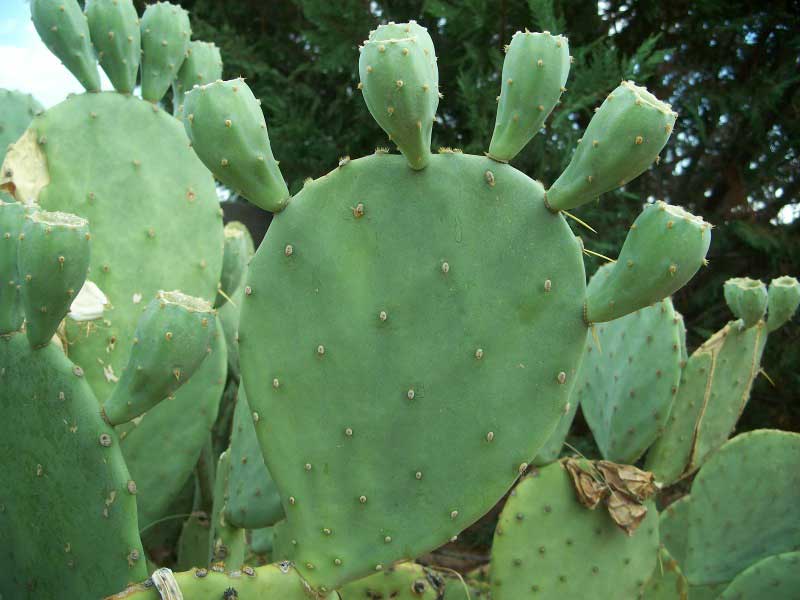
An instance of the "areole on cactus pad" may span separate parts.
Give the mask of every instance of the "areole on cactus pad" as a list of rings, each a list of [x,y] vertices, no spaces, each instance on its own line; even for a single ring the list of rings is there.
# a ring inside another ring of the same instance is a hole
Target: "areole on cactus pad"
[[[430,156],[430,125],[438,100],[438,76],[431,38],[418,24],[388,24],[371,33],[362,50],[359,72],[368,109],[405,156],[392,156],[383,151],[359,160],[341,159],[339,167],[288,199],[258,103],[242,79],[197,87],[185,96],[184,125],[199,156],[220,179],[277,214],[248,271],[239,330],[242,379],[253,411],[268,416],[254,424],[267,464],[280,490],[287,521],[282,529],[297,569],[320,593],[438,546],[480,517],[506,492],[546,440],[565,409],[590,322],[614,318],[658,300],[682,286],[701,266],[710,240],[710,226],[682,210],[662,203],[646,208],[625,243],[622,258],[605,284],[587,297],[580,245],[558,209],[578,205],[641,174],[656,158],[671,132],[675,114],[643,89],[627,82],[596,112],[597,143],[577,153],[550,202],[543,186],[501,161],[449,151]],[[513,119],[513,112],[530,110],[521,95],[507,94],[494,146],[509,161],[536,131],[518,132],[513,128],[535,127],[538,119]],[[566,44],[561,36],[540,35],[535,43],[521,43],[529,33],[519,33],[507,60],[538,60],[541,48]],[[557,98],[566,73],[541,79],[542,97]],[[548,61],[540,69],[564,69],[564,61]],[[514,86],[537,74],[521,72]],[[460,485],[446,485],[458,470]],[[472,465],[465,472],[455,457]],[[602,143],[603,155],[592,153]]]

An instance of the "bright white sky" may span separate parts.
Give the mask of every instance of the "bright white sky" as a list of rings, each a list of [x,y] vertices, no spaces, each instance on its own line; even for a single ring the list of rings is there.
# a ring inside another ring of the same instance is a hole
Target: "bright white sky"
[[[39,102],[47,108],[62,101],[70,93],[81,93],[83,89],[76,79],[44,45],[39,38],[31,21],[28,0],[0,0],[0,88],[10,89],[32,94]],[[103,89],[113,89],[104,73],[100,70]]]

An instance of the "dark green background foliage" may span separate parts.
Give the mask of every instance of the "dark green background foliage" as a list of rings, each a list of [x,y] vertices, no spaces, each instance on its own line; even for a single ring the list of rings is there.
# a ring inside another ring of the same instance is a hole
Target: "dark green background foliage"
[[[722,299],[722,282],[729,277],[750,275],[766,281],[781,274],[800,275],[800,221],[798,159],[800,95],[800,2],[740,0],[642,0],[594,2],[546,0],[236,0],[179,0],[192,13],[194,38],[212,40],[222,48],[226,78],[242,75],[262,101],[275,153],[292,190],[297,191],[306,177],[319,177],[334,167],[340,155],[361,156],[389,143],[368,112],[357,88],[358,45],[379,22],[415,19],[429,28],[437,49],[442,93],[438,124],[434,129],[434,147],[453,146],[475,154],[486,150],[492,132],[504,46],[518,29],[546,30],[567,35],[575,58],[565,94],[546,127],[513,162],[521,170],[549,185],[563,169],[594,108],[624,77],[646,86],[680,112],[676,131],[661,157],[660,165],[625,187],[575,212],[599,231],[598,235],[576,226],[588,248],[615,257],[627,230],[646,198],[657,198],[685,206],[715,225],[708,267],[674,298],[677,308],[686,316],[691,350],[730,317]],[[773,334],[763,362],[776,387],[760,376],[739,429],[769,426],[800,431],[800,319]],[[597,267],[595,259],[586,259],[589,273]]]

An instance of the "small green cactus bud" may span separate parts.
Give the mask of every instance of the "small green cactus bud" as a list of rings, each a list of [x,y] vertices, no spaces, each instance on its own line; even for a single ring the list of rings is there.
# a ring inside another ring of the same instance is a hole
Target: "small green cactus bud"
[[[190,42],[191,29],[187,12],[182,8],[167,2],[159,2],[147,7],[141,19],[142,67],[142,97],[151,102],[158,102],[166,92],[184,62]]]
[[[21,284],[18,274],[17,259],[18,240],[24,222],[26,210],[25,205],[15,202],[7,203],[0,201],[0,336],[19,330],[23,320],[23,315],[19,291]]]
[[[258,101],[242,78],[228,81],[219,81],[196,88],[186,94],[184,102],[184,126],[196,153],[207,167],[222,182],[240,192],[255,205],[271,212],[280,212],[289,200],[289,192],[271,149],[266,123]]]
[[[131,93],[135,86],[141,58],[141,38],[138,15],[134,6],[132,0],[88,0],[86,4],[86,13],[92,42],[98,53],[99,62],[117,91],[124,93]]]
[[[503,67],[500,97],[495,126],[489,150],[489,157],[503,161],[508,161],[514,158],[541,128],[562,94],[569,73],[570,61],[568,41],[564,36],[553,36],[549,32],[533,33],[526,31],[514,35],[508,48]]]
[[[724,283],[724,298],[730,309],[737,318],[742,319],[744,327],[750,328],[763,318],[767,307],[768,296],[766,286],[760,281],[746,278],[732,278]]]
[[[145,412],[176,390],[192,376],[207,355],[210,341],[215,328],[215,319],[213,310],[207,301],[186,295],[176,291],[168,292],[161,291],[148,305],[137,326],[134,342],[128,363],[118,383],[104,407],[106,420],[114,425],[126,422]]]
[[[363,44],[359,60],[360,86],[369,111],[381,127],[396,144],[412,168],[419,170],[429,163],[432,127],[439,99],[438,88],[438,73],[432,44],[426,30],[420,27],[404,29],[405,24],[378,27]]]
[[[39,35],[46,45],[75,76],[87,91],[100,91],[101,84],[87,21],[76,0],[31,0],[31,14],[34,25]]]
[[[567,210],[581,205],[636,178],[654,163],[671,134],[677,115],[668,104],[662,102],[644,88],[624,80],[604,101],[591,120],[569,165],[547,192],[547,200],[552,210]]]
[[[703,264],[711,239],[711,226],[702,219],[691,214],[679,207],[659,201],[654,204],[645,206],[642,212],[631,227],[618,259],[606,277],[595,277],[587,289],[586,320],[590,323],[609,321],[635,311],[670,295],[687,283]]]
[[[795,277],[783,276],[772,280],[769,286],[768,297],[768,309],[767,328],[770,332],[775,330],[791,319],[800,304],[800,285]]]
[[[88,220],[66,213],[37,211],[27,216],[19,238],[18,257],[18,267],[21,284],[22,303],[25,311],[27,337],[32,347],[37,348],[48,344],[81,288],[87,275],[90,257],[90,237]]]

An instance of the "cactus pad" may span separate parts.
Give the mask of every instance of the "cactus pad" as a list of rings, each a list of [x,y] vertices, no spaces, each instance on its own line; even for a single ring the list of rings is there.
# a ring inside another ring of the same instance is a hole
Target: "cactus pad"
[[[256,434],[255,424],[262,418],[260,414],[250,410],[244,388],[240,385],[234,415],[230,449],[230,470],[227,495],[226,518],[231,524],[241,528],[254,529],[270,526],[285,517],[279,494],[270,474],[265,465]]]
[[[8,146],[16,141],[24,133],[34,116],[44,109],[30,94],[4,89],[0,89],[0,165],[3,162]]]
[[[618,529],[607,513],[599,508],[591,510],[579,503],[572,481],[562,463],[558,462],[545,467],[526,478],[516,487],[501,513],[492,547],[491,568],[491,593],[493,600],[514,600],[531,597],[550,599],[636,598],[655,567],[659,544],[657,514],[651,502],[647,504],[647,515],[639,528],[630,537]]]
[[[583,362],[570,401],[579,404],[603,457],[614,462],[633,464],[659,436],[667,419],[673,399],[677,393],[681,370],[681,336],[680,316],[674,309],[670,300],[666,299],[651,306],[616,320],[595,326],[598,343],[590,336]]]
[[[147,7],[141,19],[142,69],[141,68],[142,96],[145,100],[155,103],[161,99],[178,73],[186,57],[190,45],[191,28],[187,11],[177,5],[166,2],[158,2]]]
[[[4,565],[0,578],[0,594],[5,598],[97,598],[118,590],[129,582],[146,576],[144,553],[139,538],[136,513],[136,485],[129,475],[114,430],[100,419],[97,401],[84,378],[81,368],[69,361],[58,346],[52,343],[38,350],[31,350],[23,333],[0,336],[0,410],[4,416],[0,423],[0,454],[15,459],[6,461],[0,473],[0,537],[3,541],[0,557]]]
[[[132,0],[87,0],[86,5],[86,14],[92,41],[98,52],[98,60],[116,90],[123,93],[131,93],[136,85],[141,56],[141,39],[138,15],[134,6]]]
[[[374,598],[383,598],[395,600],[441,600],[445,587],[445,582],[442,577],[430,570],[416,563],[401,563],[389,567],[381,572],[351,583],[343,587],[339,592],[341,600],[358,600]]]
[[[659,552],[659,559],[653,573],[644,588],[639,600],[687,600],[689,596],[689,586],[676,560],[672,558],[667,550],[663,546]]]
[[[719,600],[758,600],[762,598],[768,598],[772,600],[791,600],[796,599],[800,588],[800,552],[788,552],[766,558],[752,565],[736,576],[719,597]]]
[[[689,537],[684,572],[692,585],[707,585],[729,581],[747,567],[768,556],[800,548],[800,505],[797,501],[797,491],[800,487],[800,434],[771,430],[757,430],[740,435],[727,442],[703,467],[694,481],[689,506]]]

